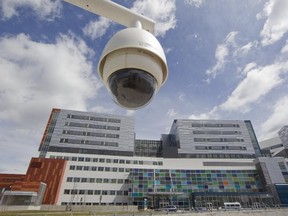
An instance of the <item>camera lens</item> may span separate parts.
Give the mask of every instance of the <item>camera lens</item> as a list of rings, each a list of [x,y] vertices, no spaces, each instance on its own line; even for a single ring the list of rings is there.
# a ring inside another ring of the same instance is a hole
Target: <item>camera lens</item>
[[[127,68],[116,71],[108,78],[108,84],[110,89],[110,93],[113,95],[113,100],[121,106],[130,109],[136,109],[144,106],[149,103],[152,98],[157,87],[157,82],[155,78],[147,72],[143,70],[132,68]]]

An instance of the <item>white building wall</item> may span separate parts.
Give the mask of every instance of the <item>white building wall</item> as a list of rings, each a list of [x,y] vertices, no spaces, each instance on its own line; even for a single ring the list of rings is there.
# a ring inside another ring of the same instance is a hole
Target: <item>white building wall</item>
[[[81,154],[61,153],[48,152],[47,157],[58,158],[69,158],[66,168],[57,204],[58,205],[71,202],[78,203],[82,202],[84,204],[99,205],[101,196],[94,193],[95,190],[111,190],[116,192],[119,191],[128,191],[129,184],[125,183],[120,184],[118,183],[97,183],[96,179],[123,179],[124,183],[129,177],[129,171],[131,168],[146,169],[171,169],[194,170],[255,170],[255,166],[253,164],[253,159],[233,159],[233,161],[230,159],[183,159],[154,158],[148,157],[133,157],[113,156]],[[102,195],[101,204],[125,204],[129,203],[129,197],[123,194],[122,196],[112,195]],[[72,194],[64,194],[64,190],[73,190],[71,189],[82,190],[93,190],[93,194],[94,195],[82,194],[76,194],[72,200]],[[94,178],[96,183],[82,182],[75,183],[73,182],[67,182],[67,178],[85,178],[89,179]],[[76,167],[78,166],[89,167],[89,171],[81,170],[70,170],[71,165]],[[125,161],[125,164],[115,163],[107,163],[107,159],[113,160],[116,159]],[[93,171],[92,172],[91,167],[103,167],[104,171]],[[91,162],[86,162],[78,161],[79,156],[81,158],[90,158]],[[71,161],[71,157],[77,157],[77,161]],[[105,163],[99,162],[100,159],[105,159]],[[98,159],[98,163],[93,161],[94,158]],[[113,168],[117,168],[117,172],[112,171]],[[124,172],[119,172],[120,168],[124,169]],[[108,167],[110,171],[104,170]]]

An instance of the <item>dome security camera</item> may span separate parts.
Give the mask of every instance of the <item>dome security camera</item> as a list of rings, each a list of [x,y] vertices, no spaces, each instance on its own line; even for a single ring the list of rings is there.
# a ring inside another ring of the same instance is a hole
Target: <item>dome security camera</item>
[[[165,54],[158,40],[149,32],[141,28],[141,24],[137,23],[135,27],[127,28],[116,33],[105,46],[98,65],[98,72],[100,77],[104,83],[115,102],[122,107],[128,109],[138,109],[148,104],[154,95],[164,83],[167,79],[168,73],[168,69]]]

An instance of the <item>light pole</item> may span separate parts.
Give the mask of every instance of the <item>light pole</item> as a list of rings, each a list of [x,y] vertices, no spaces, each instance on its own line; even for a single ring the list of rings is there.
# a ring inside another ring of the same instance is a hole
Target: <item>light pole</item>
[[[161,45],[153,34],[155,22],[147,17],[136,13],[124,7],[109,0],[63,0],[91,12],[105,17],[129,28],[127,28],[116,33],[106,45],[100,58],[98,65],[98,73],[100,78],[107,88],[114,101],[120,106],[127,109],[137,109],[146,106],[152,99],[155,93],[157,92],[167,79],[168,73],[168,69],[165,54]]]

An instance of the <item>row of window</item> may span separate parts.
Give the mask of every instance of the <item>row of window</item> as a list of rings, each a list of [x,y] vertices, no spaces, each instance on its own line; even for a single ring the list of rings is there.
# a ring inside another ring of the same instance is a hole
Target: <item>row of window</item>
[[[194,138],[194,142],[244,142],[244,139],[236,138]]]
[[[82,140],[67,138],[60,138],[60,143],[76,144],[91,145],[103,146],[118,147],[118,142],[101,141],[93,140]]]
[[[123,183],[128,184],[129,182],[129,180],[127,179],[114,179],[102,178],[104,179],[100,178],[86,178],[82,177],[84,178],[76,177],[67,177],[67,182],[74,182],[91,183],[103,183],[120,184],[125,184]]]
[[[67,194],[78,195],[76,194],[83,195],[116,195],[120,196],[125,195],[123,196],[128,196],[128,191],[117,190],[88,190],[68,189],[64,189],[64,194],[69,195]]]
[[[100,171],[104,172],[102,171],[109,172],[130,172],[130,169],[128,168],[124,169],[126,168],[109,167],[104,167],[88,166],[79,166],[71,165],[69,169],[72,170],[83,171],[81,170],[86,171]]]
[[[113,126],[101,125],[91,124],[76,122],[65,122],[65,126],[74,127],[89,128],[96,129],[111,130],[115,130],[119,131],[120,129],[120,127],[118,126]]]
[[[83,131],[67,130],[63,130],[62,134],[74,135],[81,136],[89,136],[96,137],[113,138],[119,138],[119,134],[102,133],[90,132]]]
[[[61,205],[64,206],[73,205],[71,206],[80,205],[85,205],[89,206],[93,205],[93,206],[98,205],[107,206],[105,205],[116,206],[114,205],[119,206],[124,206],[122,205],[126,206],[129,204],[125,203],[105,203],[99,202],[95,203],[87,202],[81,201],[83,202],[61,202]]]
[[[241,154],[179,154],[179,157],[182,158],[255,158],[255,155]]]
[[[120,123],[121,121],[120,119],[110,118],[99,117],[91,116],[77,115],[69,114],[68,113],[67,118],[77,119],[84,120],[96,121],[105,122]]]
[[[247,150],[246,146],[216,146],[212,145],[214,146],[195,146],[195,149],[198,150]]]
[[[223,123],[225,124],[210,123],[203,123],[205,124],[201,123],[192,123],[192,127],[231,127],[235,128],[235,127],[239,128],[240,127],[239,124]]]
[[[217,134],[222,135],[220,134],[225,135],[235,135],[242,134],[242,132],[240,131],[209,131],[199,130],[195,130],[194,129],[193,134],[215,134],[219,135]]]
[[[77,157],[59,156],[55,156],[51,155],[50,158],[57,159],[64,159],[68,161],[72,161],[89,162],[96,162],[105,163],[124,164],[132,164],[147,165],[151,165],[162,166],[164,162],[160,161],[151,161],[133,160],[116,159],[104,158],[97,158],[81,157]]]

